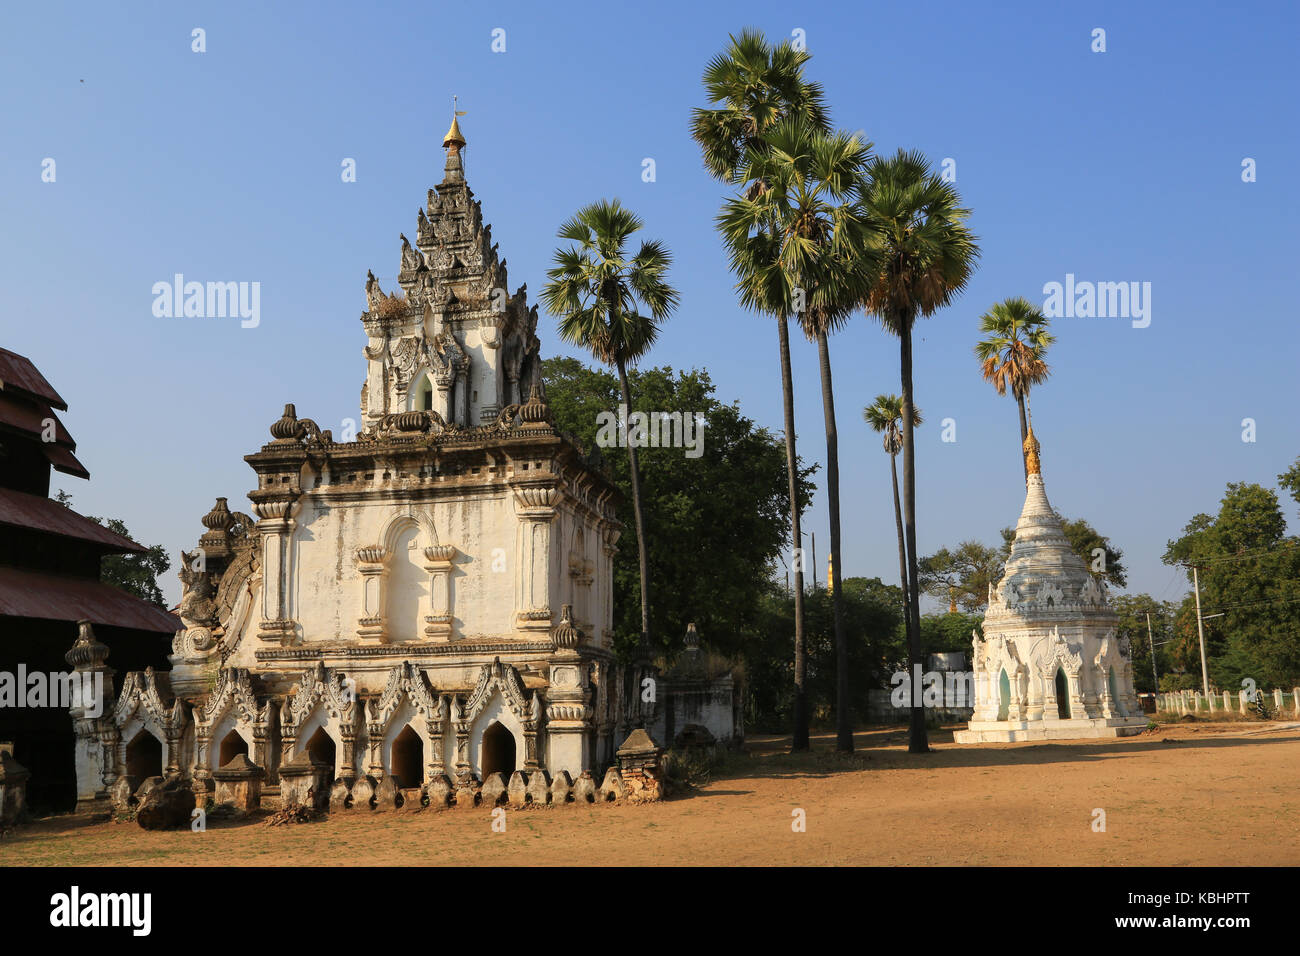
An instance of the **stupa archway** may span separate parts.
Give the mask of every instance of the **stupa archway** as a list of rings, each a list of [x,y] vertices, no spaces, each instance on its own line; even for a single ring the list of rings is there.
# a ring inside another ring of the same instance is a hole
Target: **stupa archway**
[[[523,725],[520,719],[507,704],[502,694],[498,690],[493,692],[486,705],[477,716],[471,730],[469,751],[471,755],[471,769],[481,780],[486,773],[500,772],[507,777],[516,769],[523,769],[520,757],[524,752]],[[512,763],[508,770],[496,765],[492,770],[485,770],[491,757],[493,764],[499,763],[506,751],[501,734],[507,734],[512,738],[513,748],[508,755],[512,758]]]
[[[216,767],[223,767],[238,755],[242,754],[247,757],[250,753],[250,744],[237,729],[231,728],[227,734],[220,739],[216,761]]]
[[[408,723],[396,735],[391,745],[389,756],[389,768],[399,788],[418,788],[424,783],[425,745],[423,737]]]
[[[482,752],[480,760],[483,777],[495,773],[499,773],[508,778],[518,766],[516,741],[514,735],[499,722],[494,722],[485,729],[482,740]]]
[[[1071,718],[1069,683],[1063,668],[1058,666],[1053,679],[1059,719],[1066,720]]]
[[[125,746],[125,761],[126,775],[130,783],[132,791],[136,790],[146,778],[163,775],[164,744],[162,740],[142,725]]]

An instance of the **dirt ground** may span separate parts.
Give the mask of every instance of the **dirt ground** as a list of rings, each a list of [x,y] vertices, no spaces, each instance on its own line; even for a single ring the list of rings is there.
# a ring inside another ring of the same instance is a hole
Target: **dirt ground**
[[[787,738],[751,737],[745,755],[733,757],[701,788],[652,806],[588,805],[506,811],[506,833],[493,833],[488,809],[344,814],[307,824],[271,828],[258,821],[211,823],[206,833],[142,831],[136,824],[96,823],[70,816],[40,819],[0,837],[0,865],[332,865],[888,865],[1291,865],[1300,858],[1300,724],[1169,725],[1133,738],[1041,744],[955,746],[949,729],[932,733],[933,753],[909,756],[901,728],[859,732],[856,755],[835,755],[830,736],[816,737],[813,754],[784,754]],[[794,810],[806,813],[806,832],[793,832]],[[1105,832],[1094,832],[1094,810],[1105,810]]]

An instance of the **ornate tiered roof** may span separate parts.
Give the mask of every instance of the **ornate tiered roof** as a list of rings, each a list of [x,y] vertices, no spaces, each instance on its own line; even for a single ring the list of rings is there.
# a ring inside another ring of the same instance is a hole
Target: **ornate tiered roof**
[[[465,179],[463,163],[465,140],[455,116],[442,145],[447,151],[443,182],[428,191],[425,207],[418,209],[414,244],[402,233],[398,277],[399,294],[387,294],[371,271],[366,282],[367,310],[361,318],[369,340],[365,354],[370,366],[362,397],[362,413],[368,425],[392,413],[413,410],[419,399],[418,390],[427,382],[436,387],[443,407],[434,409],[444,420],[466,426],[492,421],[505,405],[520,404],[541,375],[536,307],[527,306],[526,285],[509,294],[507,266],[491,236],[491,226],[483,222],[482,208]]]

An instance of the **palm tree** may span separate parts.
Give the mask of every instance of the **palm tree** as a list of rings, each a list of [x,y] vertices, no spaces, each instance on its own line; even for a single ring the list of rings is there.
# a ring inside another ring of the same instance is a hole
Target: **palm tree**
[[[872,429],[883,436],[883,447],[890,457],[892,488],[900,567],[900,580],[903,591],[903,611],[906,631],[910,632],[910,603],[908,597],[907,551],[905,545],[903,518],[900,502],[896,460],[903,443],[901,424],[903,413],[902,398],[894,394],[881,394],[876,396],[874,402],[863,409],[863,418]],[[914,427],[923,424],[921,409],[912,407],[911,421]]]
[[[816,131],[830,130],[820,85],[804,80],[803,67],[811,55],[795,49],[789,41],[773,48],[759,31],[745,30],[739,37],[732,35],[727,50],[710,60],[702,79],[711,108],[694,109],[691,134],[700,146],[706,169],[716,178],[738,188],[751,200],[761,195],[767,185],[761,180],[745,180],[745,157],[765,149],[765,137],[784,116],[800,116]],[[791,518],[791,538],[798,553],[802,554],[798,476],[787,312],[776,312],[783,401],[784,423]],[[795,618],[794,653],[795,700],[792,750],[801,751],[809,749],[809,715],[806,688],[806,655],[803,601],[803,559],[795,562],[794,614]],[[758,235],[770,235],[774,228],[768,223],[761,224]]]
[[[630,412],[632,405],[626,366],[642,357],[656,341],[659,323],[667,319],[680,299],[665,278],[672,256],[659,240],[643,241],[637,253],[629,259],[626,248],[630,236],[644,227],[641,219],[615,199],[598,201],[581,208],[556,234],[577,245],[556,250],[542,297],[550,313],[559,317],[561,339],[589,350],[598,360],[617,368],[623,406]],[[628,450],[638,550],[643,648],[650,642],[648,568],[637,446],[627,440],[627,415],[620,415],[620,429]]]
[[[904,492],[903,496],[909,611],[908,638],[912,669],[921,664],[918,563],[916,547],[913,362],[912,330],[918,316],[929,316],[948,303],[965,287],[979,257],[977,241],[965,223],[970,211],[962,207],[955,187],[934,173],[921,153],[899,151],[894,157],[875,159],[868,169],[868,181],[864,188],[863,213],[874,234],[873,238],[883,266],[863,304],[900,342]],[[909,751],[928,752],[923,709],[912,705]]]
[[[1028,431],[1026,406],[1030,388],[1045,381],[1051,373],[1045,359],[1046,350],[1056,339],[1047,329],[1050,323],[1039,308],[1023,298],[1015,297],[996,304],[982,316],[980,330],[986,337],[975,346],[975,355],[980,360],[983,377],[995,387],[998,395],[1005,395],[1009,387],[1018,405],[1020,422],[1022,463],[1027,481],[1027,464],[1024,447]]]
[[[830,588],[835,629],[837,686],[836,699],[837,750],[853,751],[847,643],[843,620],[843,597],[834,577],[841,565],[837,435],[828,336],[845,322],[870,287],[874,259],[866,243],[865,226],[858,217],[860,176],[870,159],[870,148],[845,133],[828,134],[814,129],[801,117],[785,117],[769,132],[764,149],[746,152],[744,178],[766,185],[751,197],[737,197],[724,205],[718,224],[729,250],[744,304],[772,314],[797,316],[804,333],[818,345],[827,447],[827,482],[831,537]]]

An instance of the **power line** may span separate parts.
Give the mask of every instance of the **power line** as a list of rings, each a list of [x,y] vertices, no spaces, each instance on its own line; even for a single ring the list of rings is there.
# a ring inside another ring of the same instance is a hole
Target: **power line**
[[[1224,605],[1209,609],[1217,612],[1219,611],[1278,604],[1288,604],[1300,602],[1300,597],[1295,598],[1279,599],[1270,601],[1250,602],[1231,605]]]
[[[1178,563],[1189,568],[1193,564],[1201,565],[1220,562],[1252,559],[1262,555],[1283,553],[1300,548],[1300,540],[1289,544],[1264,548],[1252,549],[1235,554],[1229,554],[1199,558],[1192,561]]]

